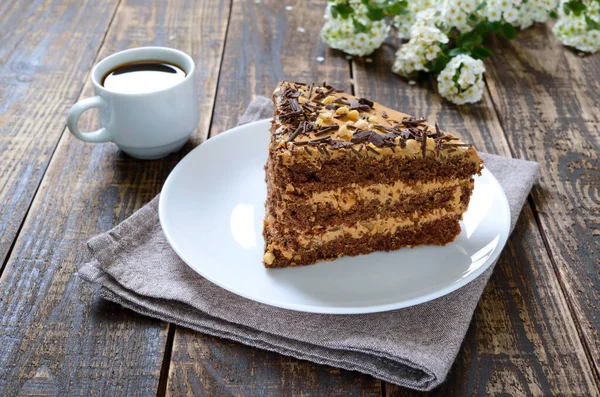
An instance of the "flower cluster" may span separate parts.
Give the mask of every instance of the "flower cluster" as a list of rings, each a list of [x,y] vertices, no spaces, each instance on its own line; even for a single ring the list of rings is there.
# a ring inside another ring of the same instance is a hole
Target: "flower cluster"
[[[480,12],[482,17],[486,18],[488,21],[493,22],[503,21],[521,29],[525,29],[529,27],[535,22],[546,22],[550,14],[557,6],[557,0],[489,0],[486,5]]]
[[[321,38],[332,48],[341,50],[351,55],[360,56],[370,55],[374,50],[380,47],[383,42],[387,37],[390,27],[383,21],[372,21],[367,16],[367,8],[360,1],[352,0],[351,4],[354,10],[352,18],[333,17],[331,10],[332,4],[329,4],[326,10],[325,15],[326,22],[321,31]],[[357,24],[360,26],[360,32],[356,32]]]
[[[558,38],[566,45],[577,49],[584,52],[596,52],[600,50],[600,2],[592,0],[588,0],[584,2],[586,8],[577,14],[571,10],[567,15],[564,7],[559,7],[559,18],[553,29]]]
[[[439,92],[441,96],[457,104],[473,103],[481,100],[484,85],[483,78],[483,74],[485,70],[482,60],[477,60],[467,55],[461,54],[451,59],[442,72],[437,77]]]
[[[515,38],[518,29],[525,29],[537,22],[546,22],[550,17],[558,19],[553,30],[563,43],[585,52],[600,52],[600,0],[329,0],[325,15],[326,22],[321,32],[322,38],[329,46],[353,55],[362,56],[370,54],[382,44],[387,37],[391,26],[395,28],[397,37],[405,41],[398,50],[391,70],[405,77],[411,77],[422,72],[438,74],[439,91],[442,96],[457,104],[472,103],[481,99],[483,91],[483,74],[485,70],[482,60],[492,55],[491,51],[484,46],[485,39],[491,35],[503,36],[509,39]]]
[[[428,26],[417,24],[411,28],[410,35],[410,40],[404,45],[400,47],[396,54],[396,58],[392,68],[394,72],[406,77],[418,71],[429,71],[429,64],[436,59],[441,51],[441,45],[448,43],[449,39],[441,30],[434,26]]]
[[[445,0],[439,5],[440,22],[445,29],[449,29],[456,28],[460,33],[464,33],[472,31],[478,18],[474,17],[474,14],[483,3],[483,0]]]
[[[419,20],[423,20],[423,13],[419,19],[417,16],[420,12],[427,10],[433,10],[440,2],[440,0],[414,0],[409,2],[404,13],[396,16],[392,20],[392,24],[397,30],[397,37],[401,39],[409,39],[411,27]]]

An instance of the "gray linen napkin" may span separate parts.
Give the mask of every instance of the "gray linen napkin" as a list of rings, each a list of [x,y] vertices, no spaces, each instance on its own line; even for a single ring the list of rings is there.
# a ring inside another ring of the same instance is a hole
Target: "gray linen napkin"
[[[224,290],[201,277],[181,261],[166,241],[159,223],[157,197],[117,227],[88,241],[93,260],[78,271],[83,279],[101,286],[100,293],[102,297],[143,314],[205,333],[237,341],[245,344],[318,363],[369,374],[388,382],[419,390],[430,390],[443,382],[458,352],[483,289],[492,272],[492,268],[468,285],[448,295],[420,305],[404,309],[379,313],[355,315],[335,315],[304,313],[269,306],[246,299]],[[482,154],[486,167],[498,178],[508,197],[512,217],[511,229],[515,223],[536,175],[537,163]],[[271,100],[259,96],[251,103],[239,124],[272,116]]]

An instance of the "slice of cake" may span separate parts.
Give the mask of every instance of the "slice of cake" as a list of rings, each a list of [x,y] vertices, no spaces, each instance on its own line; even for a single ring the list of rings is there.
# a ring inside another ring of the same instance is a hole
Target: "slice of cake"
[[[473,175],[481,173],[482,161],[474,148],[425,121],[384,107],[368,99],[354,97],[325,84],[320,86],[282,81],[273,92],[275,114],[272,122],[268,161],[266,165],[267,200],[264,227],[265,248],[264,265],[270,268],[306,265],[347,255],[359,255],[381,250],[386,251],[425,244],[444,245],[453,241],[460,232],[459,221],[467,208],[474,185]]]

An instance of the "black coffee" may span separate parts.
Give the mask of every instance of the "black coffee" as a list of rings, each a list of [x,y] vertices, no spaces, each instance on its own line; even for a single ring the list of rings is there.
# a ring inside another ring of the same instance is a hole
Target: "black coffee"
[[[148,93],[163,90],[175,85],[185,78],[186,74],[183,69],[175,65],[160,61],[144,61],[121,65],[107,73],[102,80],[102,85],[107,89],[114,92],[130,94],[135,94]]]

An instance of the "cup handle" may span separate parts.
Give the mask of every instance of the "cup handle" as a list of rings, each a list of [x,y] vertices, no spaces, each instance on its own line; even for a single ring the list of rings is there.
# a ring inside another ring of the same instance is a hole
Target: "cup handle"
[[[81,132],[78,127],[78,123],[79,119],[84,112],[92,108],[103,108],[107,106],[106,102],[99,96],[89,97],[78,102],[71,107],[68,113],[67,121],[67,125],[71,133],[81,140],[86,142],[97,143],[111,141],[111,135],[107,129],[103,127],[93,132]]]

